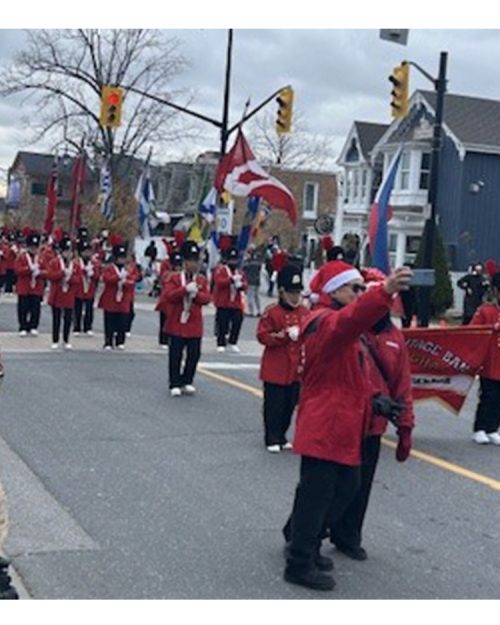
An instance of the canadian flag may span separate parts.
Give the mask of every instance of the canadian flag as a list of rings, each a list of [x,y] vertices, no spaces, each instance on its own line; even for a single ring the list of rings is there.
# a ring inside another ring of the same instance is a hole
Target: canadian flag
[[[250,197],[260,197],[273,207],[285,211],[294,225],[297,221],[297,209],[295,200],[289,189],[278,180],[267,173],[257,162],[241,130],[239,132],[236,141],[232,149],[222,159],[217,170],[215,180],[215,187],[220,194],[225,190],[235,196]]]

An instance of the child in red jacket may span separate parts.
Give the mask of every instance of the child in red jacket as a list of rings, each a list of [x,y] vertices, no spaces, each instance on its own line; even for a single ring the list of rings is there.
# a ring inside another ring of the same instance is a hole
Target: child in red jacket
[[[261,362],[260,377],[264,385],[264,402],[263,406],[265,441],[268,452],[278,453],[283,449],[291,449],[286,437],[299,394],[299,363],[300,359],[299,330],[301,321],[309,311],[301,302],[302,280],[300,271],[296,266],[288,265],[281,270],[278,276],[279,302],[266,308],[257,328],[257,340],[265,346]]]

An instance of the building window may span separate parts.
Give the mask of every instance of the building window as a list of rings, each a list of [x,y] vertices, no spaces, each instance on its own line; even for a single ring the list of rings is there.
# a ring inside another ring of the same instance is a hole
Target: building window
[[[306,182],[304,188],[304,218],[315,218],[317,215],[318,203],[319,187],[319,183]]]
[[[361,173],[361,198],[365,200],[368,195],[368,171],[364,168]]]
[[[359,191],[359,174],[360,174],[359,170],[354,170],[353,175],[353,199],[356,201],[358,199]]]
[[[410,187],[410,152],[403,152],[401,156],[399,168],[400,172],[399,183],[399,188],[402,190],[408,190]]]
[[[389,234],[388,248],[390,252],[394,252],[394,254],[397,250],[397,245],[398,237],[396,233],[393,233]]]
[[[431,153],[422,153],[421,156],[420,174],[419,183],[419,189],[424,190],[429,190],[430,171],[430,167]]]
[[[351,169],[346,172],[345,181],[345,192],[344,201],[345,203],[349,203],[351,199],[352,187],[352,177],[353,173]]]
[[[35,182],[31,184],[31,195],[42,196],[46,195],[47,189],[47,185],[44,183],[39,183]]]

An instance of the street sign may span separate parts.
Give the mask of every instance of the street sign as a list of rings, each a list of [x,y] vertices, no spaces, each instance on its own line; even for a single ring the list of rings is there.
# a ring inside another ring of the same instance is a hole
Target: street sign
[[[217,231],[222,234],[232,234],[233,219],[234,209],[234,203],[232,200],[227,206],[219,207],[217,209]]]
[[[386,40],[403,45],[407,45],[409,29],[380,29],[380,39]]]

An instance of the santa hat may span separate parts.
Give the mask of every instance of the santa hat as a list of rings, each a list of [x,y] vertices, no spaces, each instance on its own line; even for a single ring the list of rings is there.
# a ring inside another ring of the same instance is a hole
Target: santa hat
[[[353,266],[340,260],[331,261],[323,265],[313,277],[310,283],[310,288],[312,292],[318,293],[322,292],[328,294],[340,288],[346,284],[354,280],[363,280],[360,272]]]

